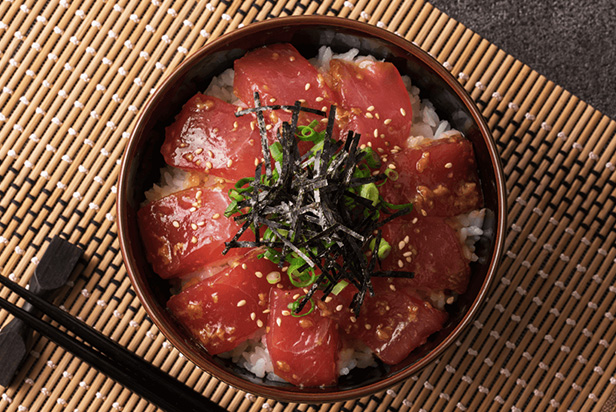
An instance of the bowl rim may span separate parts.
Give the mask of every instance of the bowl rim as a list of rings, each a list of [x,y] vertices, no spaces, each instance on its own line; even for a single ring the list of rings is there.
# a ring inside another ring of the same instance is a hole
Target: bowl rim
[[[465,89],[442,64],[413,43],[398,35],[373,25],[340,17],[308,15],[280,17],[254,23],[225,34],[206,44],[190,55],[162,80],[142,108],[123,154],[118,182],[117,201],[117,222],[119,242],[124,264],[134,290],[147,314],[169,342],[197,366],[207,373],[236,388],[272,399],[291,402],[336,402],[363,397],[388,388],[415,374],[436,360],[453,342],[471,322],[476,315],[495,277],[504,248],[507,218],[505,176],[496,144],[481,112]],[[168,335],[162,322],[155,314],[155,304],[143,292],[140,281],[136,275],[136,266],[130,254],[130,240],[125,237],[122,228],[127,226],[127,170],[136,148],[135,137],[141,134],[150,109],[157,101],[159,95],[190,66],[212,50],[224,46],[229,40],[254,34],[268,29],[303,25],[321,25],[353,30],[378,38],[410,53],[420,60],[444,80],[470,113],[481,134],[486,145],[495,175],[495,190],[497,194],[497,215],[493,251],[485,278],[475,298],[460,321],[438,345],[418,361],[384,379],[356,388],[331,392],[306,392],[288,391],[275,387],[267,387],[245,380],[216,364],[208,361],[207,370],[200,366],[191,346],[179,337]]]

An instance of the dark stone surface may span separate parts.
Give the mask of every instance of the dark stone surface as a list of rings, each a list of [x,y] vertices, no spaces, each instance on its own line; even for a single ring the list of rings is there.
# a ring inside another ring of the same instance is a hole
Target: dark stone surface
[[[616,119],[616,0],[460,0],[428,0],[436,7],[549,79],[553,81],[611,118]]]

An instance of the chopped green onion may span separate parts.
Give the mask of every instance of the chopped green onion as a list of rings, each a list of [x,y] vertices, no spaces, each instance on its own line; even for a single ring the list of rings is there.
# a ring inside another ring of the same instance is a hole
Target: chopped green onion
[[[299,307],[301,302],[306,296],[304,296],[306,295],[298,297],[294,302],[289,303],[287,307],[291,310],[292,314],[292,316],[297,317],[302,317],[308,315],[313,312],[315,307],[315,303],[312,298],[309,299],[310,305],[310,309],[304,313],[300,314],[296,313]]]
[[[266,276],[266,280],[267,280],[269,284],[275,284],[279,283],[281,279],[281,275],[280,272],[275,271],[268,273]]]
[[[238,212],[237,208],[237,204],[238,204],[237,200],[232,200],[226,209],[225,208],[224,216],[228,218],[229,217],[234,214]]]
[[[316,278],[315,272],[311,268],[301,274],[291,273],[288,270],[288,275],[291,283],[293,286],[301,288],[301,287],[305,287],[309,286],[313,284]],[[302,265],[306,264],[304,261]]]
[[[331,292],[333,294],[337,296],[349,283],[348,282],[344,280],[340,280],[333,288]]]
[[[379,244],[379,248],[377,252],[378,258],[381,260],[385,259],[390,253],[392,248],[388,242],[384,239],[381,238]],[[369,245],[370,250],[374,250],[376,241],[376,239],[372,239]]]
[[[367,199],[372,201],[372,205],[375,206],[378,204],[379,200],[379,191],[375,183],[369,183],[371,184],[366,184],[361,186],[359,195]]]
[[[269,146],[273,159],[277,162],[282,162],[283,154],[283,150],[282,146],[280,142],[275,142]]]
[[[254,177],[244,177],[236,182],[235,186],[237,189],[241,188],[247,184],[252,182],[254,181]]]
[[[413,208],[413,204],[412,203],[400,204],[394,204],[386,202],[382,197],[380,199],[382,204],[388,208],[392,210],[401,210],[407,208],[409,209],[408,213],[410,213],[411,212]]]
[[[398,180],[399,176],[398,172],[393,169],[387,168],[384,173],[386,173],[385,174],[389,180],[394,181]]]
[[[364,158],[363,158],[366,162],[367,165],[372,169],[376,169],[380,167],[381,163],[377,153],[371,148],[369,146],[362,150],[365,152]]]

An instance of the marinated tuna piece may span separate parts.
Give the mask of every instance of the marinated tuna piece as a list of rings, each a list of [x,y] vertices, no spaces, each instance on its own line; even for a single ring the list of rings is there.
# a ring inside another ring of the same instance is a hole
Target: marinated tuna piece
[[[230,202],[227,191],[234,185],[228,184],[219,184],[214,186],[198,186],[178,192],[149,203],[138,211],[138,222],[147,257],[155,272],[163,278],[172,278],[187,275],[206,265],[213,266],[223,264],[244,254],[249,250],[238,248],[232,249],[225,255],[221,255],[225,246],[224,242],[233,237],[240,227],[234,220],[225,218],[224,213]]]
[[[465,293],[470,277],[470,269],[469,262],[464,255],[458,234],[445,218],[430,217],[411,220],[396,219],[384,226],[382,235],[390,244],[392,248],[390,254],[383,260],[382,265],[383,270],[392,270],[409,271],[414,273],[414,278],[402,280],[417,290],[428,292],[435,291],[450,291],[460,294]]]
[[[207,350],[210,354],[214,355],[231,350],[247,339],[253,338],[257,332],[265,328],[269,301],[269,293],[272,286],[267,279],[268,274],[279,271],[278,266],[265,259],[258,259],[255,253],[251,253],[217,274],[198,283],[171,297],[166,305],[173,314]]]
[[[266,336],[267,345],[276,374],[294,385],[313,386],[331,385],[336,383],[338,375],[337,363],[339,351],[339,336],[337,324],[334,320],[321,310],[320,305],[315,305],[313,311],[305,316],[297,317],[292,315],[289,306],[304,294],[303,289],[284,290],[273,288],[270,295],[270,306],[271,310],[268,323],[269,331]],[[309,302],[299,315],[307,313],[311,306]]]
[[[258,91],[262,105],[292,105],[298,100],[302,102],[302,106],[324,111],[328,111],[331,105],[336,103],[333,91],[329,88],[320,72],[290,44],[273,44],[250,52],[234,62],[235,75],[234,82],[234,91],[237,97],[249,107],[254,107],[254,93]],[[274,126],[274,131],[284,121],[291,121],[291,114],[278,110],[264,113],[269,123]],[[307,125],[313,120],[320,121],[324,118],[312,114],[300,113],[298,125]]]
[[[389,278],[385,279],[373,279],[375,296],[366,298],[361,308],[360,315],[356,318],[348,310],[346,318],[341,320],[341,328],[344,333],[365,343],[385,363],[393,365],[398,363],[405,359],[412,351],[426,342],[429,336],[441,329],[447,319],[447,314],[435,308],[429,303],[417,297],[412,290],[396,279]]]
[[[334,59],[330,63],[330,74],[339,99],[348,117],[348,124],[341,130],[344,137],[349,130],[362,134],[361,143],[366,144],[376,150],[378,154],[387,153],[396,146],[403,147],[408,139],[412,123],[412,110],[410,98],[398,71],[392,63],[366,61],[355,63]]]
[[[262,158],[261,142],[255,116],[251,114],[235,117],[237,107],[214,97],[201,94],[197,94],[185,104],[173,124],[166,129],[166,135],[161,151],[167,164],[189,171],[198,171],[203,172],[234,181],[244,177],[254,175],[255,161]]]
[[[420,148],[406,149],[390,156],[387,164],[394,164],[399,178],[395,181],[388,181],[382,188],[381,195],[391,203],[413,203],[414,211],[409,217],[420,216],[456,216],[482,207],[483,202],[473,148],[471,142],[460,137],[425,142]]]

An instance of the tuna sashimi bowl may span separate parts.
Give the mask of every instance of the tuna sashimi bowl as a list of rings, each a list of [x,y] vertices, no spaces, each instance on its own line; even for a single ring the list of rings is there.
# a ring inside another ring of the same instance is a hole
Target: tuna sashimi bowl
[[[294,387],[316,393],[336,390],[365,375],[371,381],[407,368],[410,359],[420,359],[448,335],[479,293],[474,268],[492,264],[484,249],[494,239],[494,209],[478,166],[481,156],[463,131],[460,112],[440,113],[419,86],[421,80],[401,71],[393,62],[355,47],[342,48],[323,43],[311,54],[287,41],[272,41],[266,45],[249,48],[215,72],[180,105],[160,131],[159,144],[145,149],[161,160],[155,178],[141,185],[143,192],[133,214],[144,260],[157,284],[158,311],[186,336],[182,344],[203,351],[212,362],[248,380],[276,388]]]

